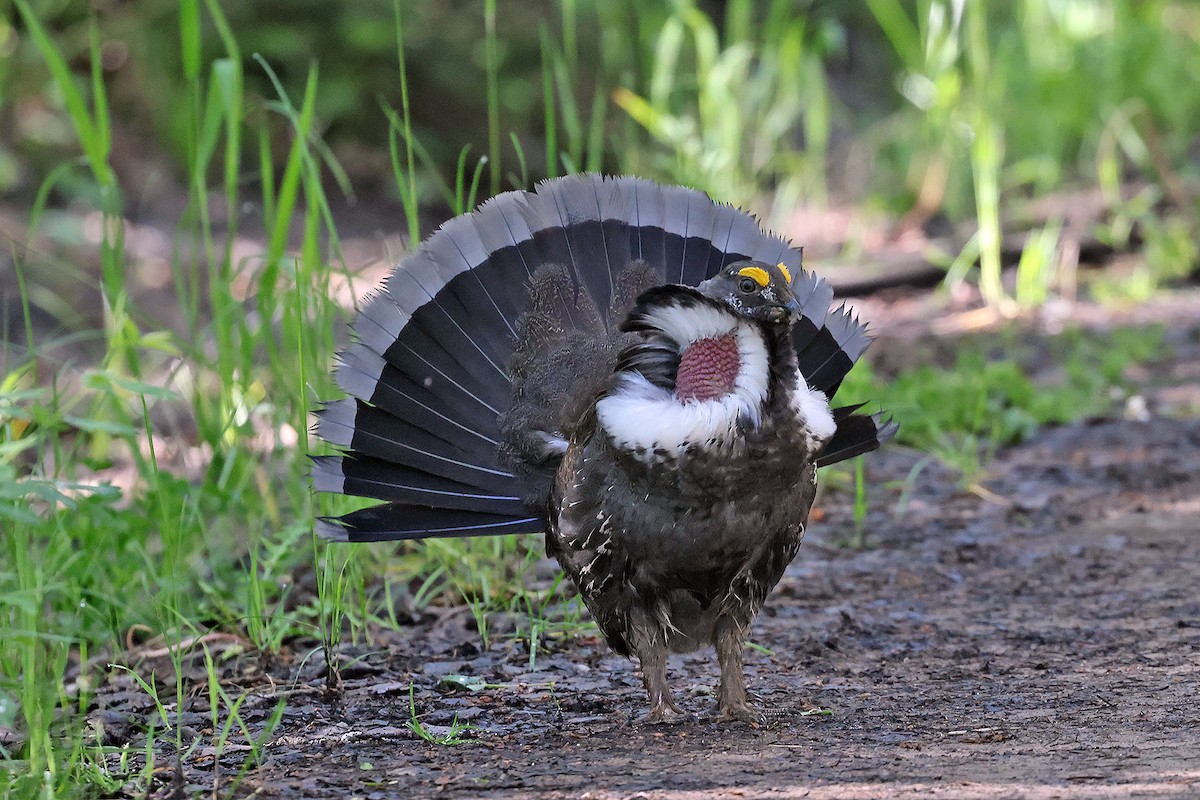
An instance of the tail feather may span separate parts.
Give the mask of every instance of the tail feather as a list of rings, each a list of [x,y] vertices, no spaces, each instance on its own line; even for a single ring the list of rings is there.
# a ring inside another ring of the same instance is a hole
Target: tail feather
[[[468,358],[477,353],[489,362],[494,370],[503,375],[507,350],[500,346],[510,335],[508,325],[498,313],[489,313],[490,296],[479,283],[474,270],[468,274],[472,279],[457,280],[429,296],[428,302],[410,314],[412,330],[426,332],[436,348],[445,352],[451,362],[461,353],[461,357]],[[496,334],[485,338],[477,336],[481,330]],[[420,285],[419,290],[427,294],[429,289]]]
[[[526,511],[519,496],[485,489],[480,486],[481,480],[466,484],[443,478],[428,472],[356,454],[352,456],[314,456],[312,473],[315,490],[456,510],[466,510],[521,514]]]
[[[803,356],[806,350],[822,330],[826,321],[833,298],[833,290],[830,284],[811,272],[802,270],[793,273],[793,292],[800,309],[800,314],[793,325],[792,334],[793,345],[799,357]],[[804,370],[804,364],[801,364],[802,374],[809,375]]]
[[[574,260],[570,240],[565,227],[558,223],[559,213],[554,197],[536,195],[531,197],[527,207],[528,218],[535,242],[541,254],[538,264],[557,264],[567,267],[571,278],[573,294],[582,291],[578,275],[573,268]],[[574,326],[582,326],[582,320],[576,319],[568,309],[568,321]]]
[[[676,186],[667,186],[660,189],[664,199],[664,254],[667,283],[684,283],[685,266],[687,255],[687,230],[690,208],[691,190]]]
[[[738,216],[731,207],[720,205],[713,205],[714,214],[710,229],[709,263],[706,268],[706,274],[714,274],[722,269],[725,265],[737,260],[729,258],[731,250],[730,242]]]
[[[489,535],[539,533],[543,530],[543,521],[535,515],[512,516],[500,514],[444,509],[398,503],[386,503],[334,518],[325,517],[317,519],[316,532],[323,538],[334,541],[361,542],[411,540],[435,537],[467,537]]]
[[[373,387],[362,385],[362,395],[370,388],[372,393],[362,399],[379,404],[374,398],[381,393],[394,388],[414,400],[445,411],[455,418],[477,429],[483,427],[485,420],[501,412],[507,403],[507,398],[499,398],[499,402],[490,403],[478,394],[488,391],[487,387],[472,384],[470,375],[455,371],[449,374],[433,367],[415,351],[409,350],[408,345],[401,344],[402,353],[393,353],[393,360],[374,359],[372,351],[352,345],[342,357],[346,364],[354,363],[359,371],[359,383],[364,376],[375,381]],[[347,376],[356,368],[347,366]]]
[[[544,522],[525,486],[502,461],[502,419],[512,420],[513,375],[521,375],[524,397],[551,397],[538,383],[546,378],[527,367],[513,373],[522,316],[533,307],[530,292],[542,273],[538,316],[552,328],[544,343],[526,342],[553,355],[570,340],[578,356],[555,355],[583,372],[606,359],[604,348],[578,342],[608,341],[642,287],[670,283],[696,285],[736,260],[755,259],[788,267],[801,313],[792,334],[800,368],[812,386],[831,396],[869,341],[865,327],[842,309],[831,312],[832,290],[827,282],[801,268],[801,252],[777,236],[763,232],[753,217],[689,188],[661,186],[645,179],[578,175],[541,183],[533,193],[509,192],[487,201],[477,212],[448,221],[390,275],[381,294],[367,300],[353,326],[355,341],[338,357],[337,383],[350,397],[317,411],[317,435],[343,450],[343,456],[319,457],[312,468],[317,490],[388,500],[385,504],[321,522],[321,535],[353,541],[540,531]],[[878,446],[895,432],[895,423],[844,410],[820,463],[832,463]],[[540,477],[553,474],[555,449],[542,442],[561,442],[558,431],[537,429],[529,446],[550,459],[535,470]],[[529,419],[551,416],[522,412]]]
[[[385,295],[410,317],[434,298],[438,292],[453,276],[432,259],[428,251],[420,250],[404,262],[404,270],[394,270],[385,281]]]
[[[597,309],[607,308],[613,293],[615,273],[629,260],[628,225],[623,219],[615,224],[602,218],[607,203],[601,199],[600,193],[609,194],[613,187],[575,176],[571,179],[564,179],[549,196],[557,212],[563,228],[571,259],[568,265],[573,271],[576,285],[584,288]]]
[[[727,265],[747,258],[746,253],[753,249],[754,242],[761,232],[756,222],[748,215],[728,205],[716,205],[711,235],[710,261],[707,274],[715,274]]]
[[[703,281],[716,271],[710,271],[715,249],[712,243],[713,229],[716,218],[716,205],[706,196],[696,191],[689,191],[687,201],[688,214],[686,226],[683,236],[685,248],[682,267],[683,279],[679,282],[688,285],[695,285]]]
[[[489,450],[498,444],[498,430],[493,418],[483,415],[451,416],[457,409],[431,393],[429,388],[400,373],[366,348],[353,347],[341,355],[335,377],[340,387],[349,395],[371,404],[397,418],[421,427],[447,442],[462,447],[470,443],[478,447],[481,441]]]
[[[493,340],[481,340],[466,333],[456,318],[465,314],[465,307],[454,298],[448,296],[437,303],[429,303],[410,315],[393,302],[390,295],[382,295],[375,298],[364,306],[353,328],[360,342],[402,370],[414,350],[429,367],[418,367],[413,374],[424,376],[431,369],[446,376],[457,375],[459,380],[480,384],[468,376],[495,373],[503,381],[505,360],[508,354]],[[502,384],[492,393],[493,403],[503,403]],[[477,388],[486,391],[489,385],[481,384]],[[398,324],[403,335],[394,332]],[[462,310],[453,307],[456,303]]]
[[[618,183],[628,182],[628,191],[633,198],[630,220],[635,232],[632,237],[633,257],[657,268],[661,276],[661,282],[667,282],[667,260],[665,254],[666,224],[665,217],[665,201],[661,187],[649,181],[635,178],[619,178]]]
[[[798,353],[800,368],[812,387],[823,391],[827,396],[832,397],[846,375],[869,345],[871,340],[866,327],[847,311],[844,305],[829,313],[822,328],[806,348]]]
[[[838,413],[844,409],[836,409],[834,414],[837,425],[836,431],[816,461],[817,467],[824,467],[874,450],[893,438],[899,427],[898,423],[890,419],[882,420],[880,414],[869,415],[850,413],[839,417]]]
[[[531,211],[526,197],[515,193],[496,197],[486,202],[477,213],[467,216],[475,225],[481,241],[490,252],[489,262],[496,261],[496,274],[500,276],[507,288],[517,299],[517,306],[524,308],[524,289],[542,262],[543,256],[538,247],[530,223]]]
[[[753,259],[773,264],[783,263],[792,273],[798,273],[802,267],[802,260],[801,251],[779,237],[772,235],[764,235],[759,238],[753,251],[749,257]]]
[[[513,474],[486,460],[487,452],[478,452],[483,448],[464,449],[404,420],[354,398],[347,398],[329,403],[317,411],[316,433],[327,442],[366,456],[420,470],[466,484],[507,492],[511,486]]]
[[[438,294],[448,291],[476,315],[482,314],[499,331],[507,331],[510,337],[516,335],[515,326],[510,322],[520,311],[521,299],[518,295],[522,281],[528,277],[522,270],[520,274],[511,269],[511,263],[503,259],[492,260],[472,220],[467,216],[461,216],[448,221],[441,230],[441,235],[430,240],[429,253],[435,262],[449,268],[454,275],[465,273],[466,279],[455,282]],[[475,269],[486,262],[489,268],[485,270]]]
[[[730,263],[748,258],[761,234],[757,221],[751,216],[743,213],[729,206],[723,207],[727,213],[731,213],[734,219],[727,246],[730,255],[725,263]],[[797,266],[799,263],[799,254],[797,250]],[[789,270],[793,266],[789,263]]]
[[[465,413],[500,413],[507,403],[506,396],[500,392],[497,384],[481,383],[477,378],[491,367],[488,361],[474,358],[467,345],[455,351],[446,346],[460,339],[447,331],[441,340],[426,330],[426,325],[414,325],[405,340],[396,343],[384,356],[389,367],[414,379],[419,379],[424,386],[434,389],[441,399],[464,409]]]

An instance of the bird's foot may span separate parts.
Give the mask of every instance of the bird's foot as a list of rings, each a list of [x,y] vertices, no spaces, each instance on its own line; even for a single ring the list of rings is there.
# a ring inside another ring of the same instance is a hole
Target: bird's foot
[[[649,712],[638,719],[635,724],[640,726],[645,725],[668,725],[681,723],[689,719],[690,715],[683,712],[672,702],[664,701],[653,706]]]
[[[720,723],[736,723],[761,724],[764,720],[763,714],[746,702],[742,701],[737,703],[720,703],[717,710],[716,721]]]

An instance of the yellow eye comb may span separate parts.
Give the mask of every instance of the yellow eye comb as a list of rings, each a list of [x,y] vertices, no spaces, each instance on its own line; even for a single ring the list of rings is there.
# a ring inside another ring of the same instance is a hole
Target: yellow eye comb
[[[748,277],[754,280],[760,287],[764,288],[770,283],[770,277],[768,273],[760,267],[749,266],[743,268],[738,271],[738,276]]]

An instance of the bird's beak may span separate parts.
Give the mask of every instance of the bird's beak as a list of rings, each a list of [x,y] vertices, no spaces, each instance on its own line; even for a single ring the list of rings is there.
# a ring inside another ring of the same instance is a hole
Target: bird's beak
[[[798,301],[793,297],[785,304],[774,305],[770,308],[769,315],[771,322],[776,323],[781,323],[787,321],[789,315],[794,314],[798,315],[800,312],[800,307]]]

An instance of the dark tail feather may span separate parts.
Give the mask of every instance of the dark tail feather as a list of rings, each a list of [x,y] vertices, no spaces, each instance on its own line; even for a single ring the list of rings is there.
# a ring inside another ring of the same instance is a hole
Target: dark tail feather
[[[492,489],[478,484],[485,482],[462,483],[419,470],[356,454],[351,456],[313,456],[312,481],[315,490],[453,510],[496,511],[502,513],[521,513],[525,510],[520,496],[503,494],[504,489]]]
[[[331,402],[317,411],[318,423],[315,431],[324,440],[353,452],[382,461],[417,470],[464,484],[503,493],[510,489],[512,474],[486,458],[492,448],[476,447],[473,441],[447,441],[431,432],[354,398]]]
[[[353,326],[355,342],[340,355],[336,381],[350,398],[318,411],[317,435],[343,450],[342,456],[316,458],[312,474],[317,490],[388,500],[385,504],[320,523],[322,535],[351,541],[537,532],[544,526],[527,476],[508,466],[502,448],[514,449],[514,431],[525,431],[536,476],[552,475],[564,444],[554,431],[507,422],[540,418],[538,409],[513,409],[513,369],[523,314],[531,309],[530,286],[553,265],[563,276],[539,311],[573,341],[570,356],[553,355],[580,374],[604,359],[603,345],[643,287],[665,283],[698,284],[732,262],[748,259],[784,264],[792,275],[802,315],[793,334],[800,365],[811,385],[831,395],[867,344],[866,330],[842,310],[831,312],[832,291],[826,282],[801,269],[801,253],[777,236],[762,231],[754,218],[691,189],[661,186],[642,179],[577,175],[541,183],[535,193],[511,192],[493,198],[475,212],[447,222],[393,272],[381,293],[367,301]],[[851,415],[842,419],[823,459],[878,444],[895,430],[874,418]],[[546,390],[547,379],[527,363],[523,398],[557,395]]]
[[[543,529],[543,520],[533,515],[512,515],[467,511],[457,511],[396,503],[389,503],[364,509],[337,518],[323,517],[317,519],[316,532],[323,538],[334,541],[361,542],[468,537],[490,535],[541,533]]]
[[[711,256],[713,248],[711,241],[717,208],[706,196],[689,191],[685,202],[686,214],[686,222],[682,236],[684,247],[681,257],[681,269],[682,279],[678,282],[687,285],[696,285],[709,277]]]
[[[832,397],[849,371],[869,345],[871,340],[866,328],[842,306],[829,312],[821,328],[802,349],[798,350],[799,368],[811,387],[825,393],[827,397]]]
[[[665,204],[662,188],[651,182],[634,178],[619,178],[615,181],[631,199],[629,214],[631,228],[631,257],[657,268],[660,283],[667,282],[665,248],[666,233]]]
[[[831,285],[813,273],[803,270],[798,273],[793,273],[792,289],[800,309],[800,313],[793,325],[792,334],[793,346],[798,355],[802,355],[818,336],[823,329],[833,300],[833,290]]]
[[[880,414],[869,415],[852,413],[862,405],[834,409],[834,416],[837,426],[834,434],[816,461],[817,467],[824,467],[877,449],[892,438],[898,430],[899,424],[890,419],[883,421]]]
[[[497,446],[499,433],[493,416],[470,409],[464,410],[464,402],[458,392],[428,376],[422,380],[393,367],[367,348],[360,345],[353,345],[340,356],[336,374],[337,383],[346,393],[398,419],[427,431],[444,443],[438,447],[457,448],[476,453],[484,453]],[[337,440],[327,440],[337,445]]]

